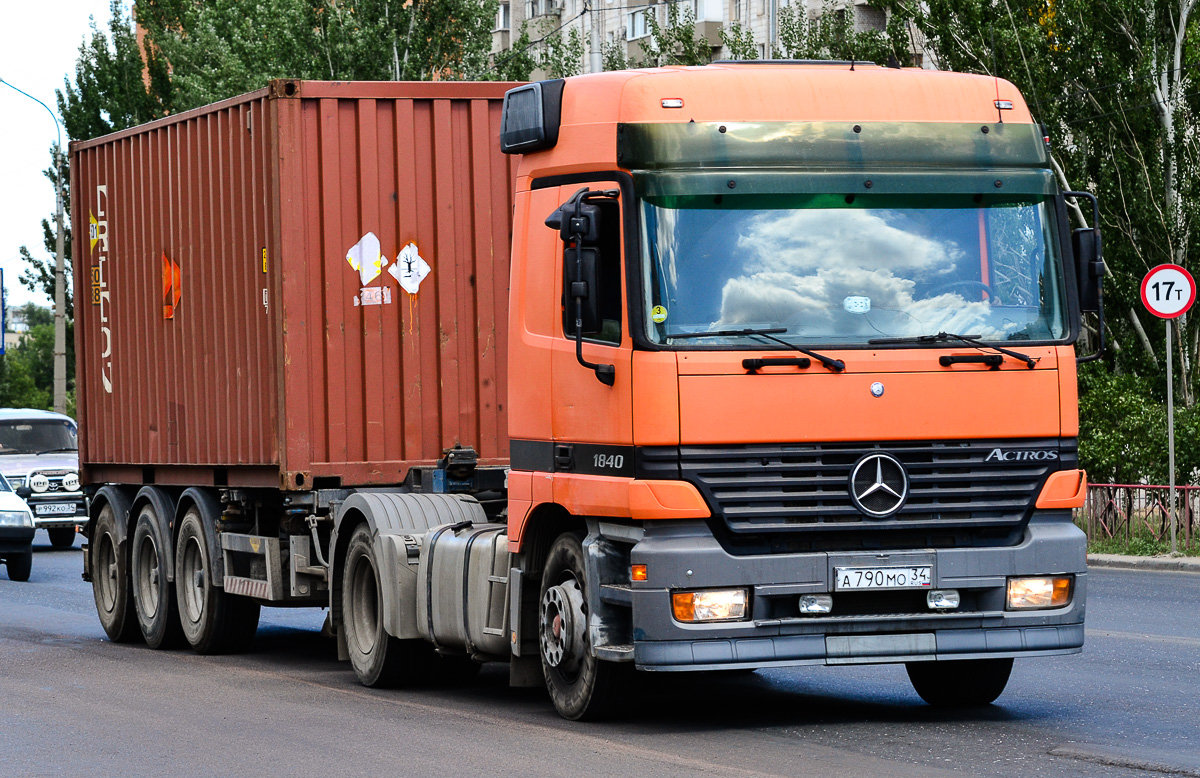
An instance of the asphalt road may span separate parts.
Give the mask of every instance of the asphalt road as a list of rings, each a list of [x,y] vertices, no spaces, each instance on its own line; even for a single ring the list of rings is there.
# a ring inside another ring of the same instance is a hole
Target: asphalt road
[[[15,584],[0,572],[0,761],[4,775],[288,775],[685,776],[706,775],[1061,776],[1200,775],[1200,574],[1092,570],[1089,590],[1087,645],[1082,655],[1018,662],[1006,693],[990,708],[966,714],[942,714],[924,705],[910,688],[902,666],[769,670],[747,675],[690,674],[641,678],[620,721],[581,725],[559,719],[540,690],[509,690],[505,668],[487,666],[476,681],[457,689],[378,691],[362,688],[319,632],[322,612],[266,610],[251,654],[201,658],[186,650],[160,652],[108,643],[94,614],[90,586],[80,580],[80,549],[53,550],[39,532],[31,582]]]

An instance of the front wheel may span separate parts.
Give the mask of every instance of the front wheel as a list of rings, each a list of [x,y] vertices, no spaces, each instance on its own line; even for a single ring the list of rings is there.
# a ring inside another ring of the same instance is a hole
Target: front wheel
[[[552,545],[545,564],[540,591],[538,628],[541,662],[548,692],[557,711],[568,720],[590,720],[602,717],[620,693],[621,682],[628,667],[598,660],[592,653],[587,625],[589,613],[582,534],[570,533],[560,536]]]
[[[999,659],[957,660],[906,663],[906,669],[913,687],[922,699],[931,705],[941,707],[974,707],[987,705],[995,701],[1004,690],[1008,682],[1013,664],[1013,658]]]
[[[6,566],[10,580],[18,582],[25,582],[29,580],[31,573],[33,555],[32,550],[7,557]]]
[[[74,527],[65,527],[61,528],[52,528],[47,531],[52,547],[57,548],[67,548],[73,546],[75,539],[76,532]]]

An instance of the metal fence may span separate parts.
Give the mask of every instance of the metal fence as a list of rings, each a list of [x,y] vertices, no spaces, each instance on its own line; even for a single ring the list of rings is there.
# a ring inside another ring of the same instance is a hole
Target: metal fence
[[[1128,543],[1137,537],[1170,542],[1171,522],[1169,509],[1170,487],[1157,485],[1089,484],[1085,506],[1075,510],[1075,522],[1087,532],[1088,540],[1114,539]],[[1200,531],[1200,486],[1176,486],[1177,541],[1180,549],[1191,549]]]

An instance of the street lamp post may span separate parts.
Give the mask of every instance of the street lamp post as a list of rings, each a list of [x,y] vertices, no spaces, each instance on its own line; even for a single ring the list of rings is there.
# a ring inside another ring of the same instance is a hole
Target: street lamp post
[[[58,413],[66,413],[65,285],[64,228],[64,201],[62,184],[63,176],[61,138],[61,126],[56,115],[44,102],[0,78],[0,82],[40,104],[51,116],[55,123],[58,136],[55,152],[56,211],[55,216],[57,231],[56,238],[54,336],[53,365],[53,410]]]

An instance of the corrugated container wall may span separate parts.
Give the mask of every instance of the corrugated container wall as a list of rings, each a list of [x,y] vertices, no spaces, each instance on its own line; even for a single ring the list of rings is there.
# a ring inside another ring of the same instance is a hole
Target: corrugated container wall
[[[509,84],[431,83],[339,83],[280,81],[263,90],[71,147],[80,453],[87,482],[304,487],[398,483],[412,465],[432,463],[454,444],[473,445],[486,463],[507,462],[506,337],[513,162],[498,149],[501,99]]]

